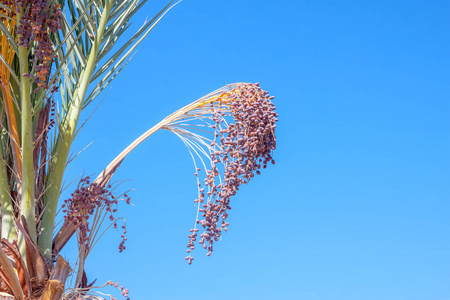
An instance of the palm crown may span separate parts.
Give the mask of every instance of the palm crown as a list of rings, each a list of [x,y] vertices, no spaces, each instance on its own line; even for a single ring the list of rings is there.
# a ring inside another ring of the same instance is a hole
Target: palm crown
[[[189,237],[186,260],[191,265],[196,241],[211,254],[214,244],[229,225],[227,220],[231,197],[235,195],[241,184],[247,183],[270,163],[274,163],[272,152],[276,147],[275,132],[277,116],[271,97],[256,84],[237,83],[228,85],[201,98],[175,112],[147,131],[118,155],[94,181],[88,177],[82,178],[70,198],[63,203],[59,201],[63,177],[72,143],[80,128],[80,113],[101,93],[129,62],[135,49],[161,19],[176,3],[170,2],[119,47],[114,46],[129,27],[131,18],[145,4],[146,0],[58,0],[8,0],[0,2],[0,75],[1,101],[0,188],[1,208],[0,289],[13,295],[17,299],[56,299],[95,298],[84,271],[85,260],[103,230],[101,226],[105,219],[110,221],[111,226],[117,227],[117,203],[122,200],[129,204],[128,194],[116,195],[109,183],[112,176],[127,155],[143,141],[159,129],[169,130],[179,136],[191,153],[198,177],[198,212]],[[74,286],[63,294],[66,279],[73,270],[58,253],[75,233],[79,244],[79,255],[75,272]],[[54,228],[58,205],[62,205],[64,221],[60,228]],[[58,94],[61,98],[61,107],[57,107],[54,98]],[[126,248],[124,235],[119,251]]]

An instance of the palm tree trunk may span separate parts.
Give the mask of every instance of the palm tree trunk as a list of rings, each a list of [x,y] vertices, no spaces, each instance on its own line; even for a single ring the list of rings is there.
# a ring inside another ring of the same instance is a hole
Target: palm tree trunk
[[[68,262],[61,256],[59,256],[54,269],[50,278],[48,281],[44,291],[42,295],[41,300],[60,300],[64,291],[66,281],[69,275],[72,270],[70,267]]]

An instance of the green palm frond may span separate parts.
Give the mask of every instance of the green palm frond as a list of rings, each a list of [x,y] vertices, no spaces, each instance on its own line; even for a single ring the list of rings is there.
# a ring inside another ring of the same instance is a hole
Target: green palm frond
[[[60,122],[59,133],[51,150],[52,156],[47,178],[47,186],[48,190],[44,198],[44,204],[47,208],[44,213],[42,221],[43,230],[38,243],[48,257],[51,253],[52,230],[61,187],[62,180],[71,145],[76,134],[81,111],[94,100],[123,69],[129,61],[134,50],[175,4],[171,1],[153,17],[150,21],[146,23],[127,41],[117,50],[113,51],[115,45],[123,34],[129,27],[131,18],[140,10],[147,1],[133,0],[118,1],[114,0],[96,1],[67,1],[65,6],[69,11],[63,15],[61,34],[55,38],[56,42],[55,47],[59,53],[55,63],[61,75],[53,75],[54,79],[59,78],[60,84],[64,89],[63,110],[59,116]],[[94,88],[87,94],[91,84],[96,84]]]

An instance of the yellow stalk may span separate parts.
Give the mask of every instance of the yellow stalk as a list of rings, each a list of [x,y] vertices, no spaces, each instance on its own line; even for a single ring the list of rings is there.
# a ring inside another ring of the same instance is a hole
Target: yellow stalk
[[[22,162],[20,148],[20,142],[18,128],[16,119],[15,115],[14,106],[12,99],[11,91],[9,83],[10,77],[10,73],[8,69],[2,62],[1,65],[0,72],[1,86],[2,94],[4,102],[4,106],[6,107],[5,113],[7,118],[8,126],[8,130],[13,138],[13,156],[15,163],[15,170],[21,179],[22,169]],[[8,40],[6,36],[0,32],[1,42],[0,46],[0,50],[1,54],[8,64],[11,65],[15,55],[15,53]],[[9,30],[12,36],[14,35],[15,22],[5,19],[3,22],[4,24]]]
[[[20,142],[18,129],[17,122],[15,117],[15,113],[12,100],[11,93],[9,86],[1,86],[1,90],[4,101],[5,111],[6,116],[8,125],[8,130],[12,137],[13,157],[15,164],[15,170],[17,173],[20,181],[22,175],[22,158],[20,150]]]
[[[4,109],[7,121],[8,130],[12,137],[12,142],[11,144],[14,163],[14,168],[15,172],[18,176],[17,180],[20,181],[22,172],[22,164],[20,148],[20,142],[17,123],[12,98],[10,84],[10,73],[7,67],[2,62],[0,65],[0,86]],[[2,229],[1,236],[9,241],[11,241],[17,237],[17,235],[14,223],[14,213],[13,200],[11,197],[10,185],[7,175],[7,167],[3,153],[3,150],[0,144],[0,181],[1,213],[2,219],[1,217]],[[1,42],[0,47],[0,51],[7,64],[11,65],[15,55],[15,53],[6,36],[0,32],[0,38]],[[15,22],[7,19],[3,19],[4,24],[9,30],[12,36],[14,35]]]

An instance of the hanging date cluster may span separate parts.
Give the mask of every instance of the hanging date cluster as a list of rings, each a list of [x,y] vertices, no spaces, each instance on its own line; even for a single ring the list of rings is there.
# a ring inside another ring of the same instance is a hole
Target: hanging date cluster
[[[212,254],[214,242],[219,240],[223,231],[227,231],[229,224],[227,220],[230,207],[230,198],[236,194],[242,184],[246,184],[256,175],[261,174],[261,170],[266,168],[269,163],[275,164],[272,154],[276,147],[275,129],[278,115],[275,111],[275,106],[272,102],[273,97],[259,87],[259,84],[246,84],[242,83],[230,91],[222,94],[204,105],[209,105],[212,123],[210,123],[214,136],[209,147],[211,166],[206,172],[203,186],[199,186],[199,198],[195,200],[199,207],[199,214],[202,216],[195,221],[203,228],[203,232],[198,236],[199,229],[195,226],[190,232],[187,248],[188,255],[185,259],[191,264],[193,259],[191,252],[195,247],[194,242],[198,240],[202,247],[208,250],[207,255]],[[197,168],[196,177],[202,171]]]

